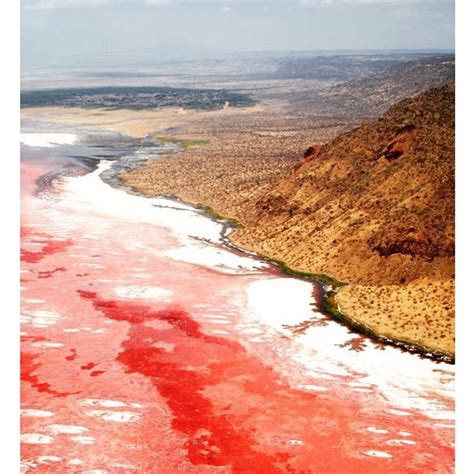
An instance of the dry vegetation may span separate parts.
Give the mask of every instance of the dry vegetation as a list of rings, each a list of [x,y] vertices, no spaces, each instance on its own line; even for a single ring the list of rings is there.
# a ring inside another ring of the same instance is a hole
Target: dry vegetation
[[[454,349],[454,87],[447,86],[401,102],[377,121],[340,136],[327,145],[314,145],[303,160],[297,160],[296,154],[304,155],[302,145],[311,141],[326,142],[341,129],[319,123],[302,123],[300,118],[264,110],[244,115],[234,114],[225,118],[210,117],[189,123],[174,132],[185,138],[209,139],[209,145],[188,150],[177,156],[160,158],[122,177],[125,183],[150,195],[165,193],[173,194],[195,204],[204,203],[223,215],[237,219],[243,225],[231,237],[239,245],[284,262],[297,271],[326,274],[350,284],[338,292],[337,301],[343,312],[379,334],[423,346],[428,350],[453,355]]]
[[[454,305],[453,294],[454,268],[454,85],[432,90],[395,106],[378,121],[341,136],[323,147],[317,147],[286,177],[252,206],[247,206],[244,227],[234,234],[234,240],[241,245],[282,260],[295,269],[315,273],[324,273],[351,284],[338,293],[337,300],[344,312],[380,334],[421,345],[431,350],[454,354]]]
[[[184,146],[185,150],[178,155],[161,155],[143,167],[121,175],[125,184],[147,195],[171,194],[193,204],[206,204],[227,216],[243,220],[245,207],[270,190],[273,185],[299,162],[309,140],[327,141],[344,129],[338,125],[330,125],[297,118],[286,112],[276,102],[259,108],[243,111],[235,110],[229,115],[199,115],[166,132],[161,132],[156,135],[158,139],[187,144],[207,142],[198,146]]]

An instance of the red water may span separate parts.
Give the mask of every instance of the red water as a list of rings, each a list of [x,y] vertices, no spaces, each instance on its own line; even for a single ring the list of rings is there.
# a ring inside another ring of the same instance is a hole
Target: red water
[[[176,261],[150,249],[170,249],[178,244],[169,231],[156,225],[122,221],[90,212],[56,210],[56,201],[33,196],[34,180],[46,170],[26,160],[22,166],[22,328],[21,391],[22,470],[38,472],[142,473],[215,472],[257,473],[418,473],[453,472],[453,429],[434,426],[434,421],[415,409],[403,416],[388,413],[393,408],[377,390],[366,393],[353,391],[347,384],[326,381],[326,392],[317,392],[295,388],[294,382],[314,384],[303,368],[288,363],[280,349],[290,342],[273,334],[255,345],[238,328],[246,309],[244,291],[254,275],[228,275],[204,267]],[[116,288],[137,288],[148,286],[164,288],[168,297],[125,298]],[[226,321],[225,325],[206,316],[217,315]],[[378,452],[392,457],[373,457]]]

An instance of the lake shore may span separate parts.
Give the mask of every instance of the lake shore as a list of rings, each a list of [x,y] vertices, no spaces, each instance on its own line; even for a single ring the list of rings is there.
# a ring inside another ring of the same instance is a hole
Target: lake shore
[[[410,354],[351,331],[347,326],[327,316],[320,305],[320,284],[289,276],[257,255],[246,254],[223,242],[230,228],[209,209],[200,209],[164,197],[146,198],[110,180],[109,169],[127,169],[129,154],[110,159],[100,158],[95,169],[81,175],[67,174],[50,183],[55,193],[49,200],[37,190],[38,178],[71,157],[85,152],[96,158],[97,148],[84,149],[84,142],[100,146],[99,154],[116,149],[78,125],[74,143],[59,125],[55,134],[27,131],[22,138],[22,381],[22,463],[26,469],[35,469],[50,455],[62,471],[79,459],[82,469],[115,469],[119,465],[149,472],[159,464],[168,472],[201,472],[215,466],[224,473],[249,468],[268,473],[277,471],[284,453],[290,471],[330,472],[336,461],[355,471],[376,471],[383,461],[385,471],[451,469],[453,464],[454,418],[454,366]],[[128,154],[140,150],[140,144],[128,137]],[[116,135],[118,144],[127,143],[124,136]]]
[[[291,171],[299,162],[307,145],[316,141],[325,142],[337,135],[338,129],[317,128],[317,123],[309,131],[297,117],[288,117],[280,106],[268,105],[244,109],[207,112],[172,109],[152,111],[114,111],[56,108],[28,109],[22,111],[22,117],[38,116],[64,124],[80,123],[118,131],[137,137],[152,136],[163,142],[169,141],[180,145],[183,150],[180,154],[163,155],[136,169],[119,176],[125,185],[146,196],[173,195],[185,202],[208,210],[211,217],[225,218],[239,226],[229,238],[237,246],[274,260],[280,260],[296,271],[311,274],[326,273],[349,284],[337,292],[333,299],[333,316],[341,315],[346,324],[379,340],[394,343],[438,359],[454,362],[454,323],[441,311],[433,315],[434,324],[426,325],[425,315],[429,308],[443,308],[451,299],[454,283],[435,279],[418,281],[402,286],[358,282],[351,279],[350,270],[310,264],[303,253],[289,255],[273,244],[269,247],[261,230],[246,226],[246,218],[253,201],[264,195],[280,178]]]
[[[348,284],[334,295],[334,309],[332,313],[354,328],[380,340],[392,343],[434,358],[454,362],[454,328],[453,307],[454,281],[437,275],[436,270],[433,277],[416,279],[401,285],[385,281],[374,276],[369,281],[357,280],[351,272],[350,265],[331,265],[324,256],[330,249],[330,243],[333,237],[329,236],[327,248],[321,248],[319,258],[313,263],[313,255],[295,241],[296,250],[288,252],[278,237],[264,232],[259,224],[249,223],[248,216],[252,214],[251,204],[267,193],[283,175],[289,173],[296,166],[304,152],[300,150],[299,158],[290,157],[277,162],[277,157],[285,152],[273,143],[268,154],[262,138],[251,140],[243,134],[237,137],[220,131],[211,135],[193,134],[186,130],[180,137],[206,136],[210,143],[196,149],[186,149],[180,155],[165,163],[163,159],[151,161],[143,167],[121,175],[124,184],[148,196],[160,194],[171,194],[193,205],[211,209],[211,215],[223,217],[238,224],[230,239],[235,245],[271,259],[285,262],[286,266],[299,273],[325,274]],[[300,145],[282,139],[279,144],[294,150]],[[309,144],[314,138],[307,133],[306,138],[300,137],[303,143]],[[240,148],[236,141],[241,140]]]

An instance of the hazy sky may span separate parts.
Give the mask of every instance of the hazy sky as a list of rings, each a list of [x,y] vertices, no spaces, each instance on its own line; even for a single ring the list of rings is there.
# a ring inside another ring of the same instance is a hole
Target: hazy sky
[[[124,53],[152,54],[157,51],[163,57],[175,55],[208,54],[212,51],[367,49],[447,49],[454,48],[454,0],[202,0],[22,0],[22,54],[24,66],[69,63],[99,56],[110,59]]]

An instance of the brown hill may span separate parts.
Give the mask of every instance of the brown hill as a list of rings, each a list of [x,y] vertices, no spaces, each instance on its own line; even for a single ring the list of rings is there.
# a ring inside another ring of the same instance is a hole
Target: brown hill
[[[455,59],[453,55],[447,55],[427,58],[421,58],[404,62],[391,61],[394,65],[386,70],[380,67],[380,72],[363,77],[353,78],[344,83],[318,90],[314,94],[302,93],[297,93],[292,96],[291,103],[296,110],[307,111],[314,116],[329,117],[333,120],[338,119],[345,122],[369,121],[377,118],[391,106],[406,98],[412,97],[424,91],[451,83],[455,78]]]
[[[454,354],[454,96],[454,85],[450,84],[405,100],[393,107],[377,121],[360,127],[323,146],[316,145],[296,168],[269,192],[255,202],[247,204],[242,215],[244,227],[234,233],[233,240],[241,245],[285,262],[296,270],[314,273],[324,273],[349,284],[339,291],[336,298],[343,312],[369,329],[388,337],[416,344],[430,351]]]

